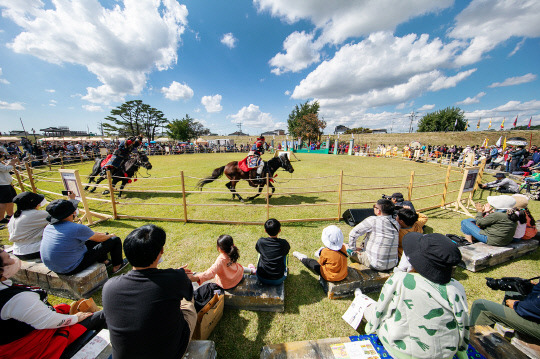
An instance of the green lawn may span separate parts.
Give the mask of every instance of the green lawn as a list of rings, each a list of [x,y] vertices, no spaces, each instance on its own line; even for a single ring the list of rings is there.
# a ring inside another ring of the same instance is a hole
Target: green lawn
[[[411,171],[415,171],[413,201],[417,208],[433,206],[441,203],[441,196],[418,200],[414,199],[441,193],[447,168],[431,164],[422,164],[395,159],[303,154],[298,156],[300,160],[293,162],[294,174],[279,172],[276,194],[270,201],[271,205],[310,204],[303,207],[270,207],[270,216],[279,219],[337,217],[338,189],[340,170],[343,170],[343,203],[371,202],[367,204],[343,204],[341,209],[368,207],[382,195],[400,191],[405,194]],[[285,313],[273,313],[227,310],[210,338],[215,341],[219,356],[225,358],[256,358],[264,344],[352,335],[357,333],[340,318],[350,304],[352,299],[328,300],[315,277],[291,255],[289,277],[285,283]],[[118,205],[118,213],[166,218],[155,224],[164,228],[168,235],[162,267],[177,267],[186,263],[193,271],[202,271],[209,267],[217,256],[215,242],[218,236],[225,233],[232,235],[241,253],[240,264],[256,263],[255,241],[265,233],[262,225],[201,224],[166,221],[167,218],[183,218],[182,194],[130,193],[119,201],[130,204],[139,203],[143,205]],[[150,158],[154,168],[150,171],[151,179],[140,179],[126,187],[130,189],[181,191],[180,171],[184,171],[186,178],[186,190],[192,191],[198,178],[208,176],[215,168],[242,157],[237,154],[196,154],[173,156],[158,156]],[[202,193],[191,193],[187,196],[188,218],[263,222],[266,218],[265,197],[255,200],[256,207],[249,204],[231,207],[215,205],[240,204],[237,200],[232,202],[230,194],[211,193],[227,191],[222,180],[206,186]],[[504,293],[493,291],[486,287],[484,277],[520,276],[529,278],[539,274],[539,251],[479,273],[474,273],[458,268],[455,276],[465,286],[470,306],[475,299],[486,298],[496,301],[501,301]],[[337,224],[347,237],[351,227],[342,222],[317,222],[289,223],[283,225],[281,236],[290,242],[292,249],[311,255],[321,244],[320,235],[323,228],[330,224]],[[460,220],[466,216],[447,210],[438,209],[425,212],[429,218],[427,225],[436,232],[460,234]],[[110,220],[96,225],[95,230],[113,232],[124,239],[131,230],[147,222],[134,220]],[[90,201],[91,206],[96,212],[111,213],[111,205],[105,202]],[[40,188],[58,192],[61,184],[39,181],[35,184]],[[540,212],[539,202],[532,202],[529,207],[534,215]],[[83,175],[89,173],[91,164],[77,165]],[[449,191],[455,191],[461,185],[459,181],[450,184]],[[452,171],[451,180],[461,180],[461,173]],[[2,243],[8,244],[6,230],[0,232]],[[482,201],[489,193],[477,192],[477,197]],[[240,191],[252,191],[246,184],[240,184]],[[100,293],[93,295],[97,303],[101,304]],[[454,192],[448,195],[447,203],[457,196]],[[52,302],[63,302],[63,298],[51,297]],[[40,175],[58,178],[58,173]],[[97,198],[109,198],[100,194],[93,194]],[[211,206],[190,206],[190,204],[206,204]],[[149,203],[160,203],[168,205],[153,205]],[[437,186],[426,186],[436,182]]]

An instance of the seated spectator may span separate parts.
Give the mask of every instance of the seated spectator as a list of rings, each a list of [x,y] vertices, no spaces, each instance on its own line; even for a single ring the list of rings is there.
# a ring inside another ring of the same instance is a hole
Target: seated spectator
[[[401,193],[393,193],[391,197],[391,201],[393,202],[395,206],[402,207],[407,207],[411,209],[413,211],[415,211],[415,209],[411,201],[404,200],[403,194]]]
[[[60,358],[65,348],[87,330],[99,330],[105,327],[105,317],[103,312],[89,313],[80,312],[73,315],[69,315],[70,306],[66,304],[61,304],[54,307],[50,306],[47,301],[47,293],[39,288],[14,285],[10,279],[18,272],[21,266],[21,261],[16,257],[11,257],[0,247],[0,326],[2,335],[0,335],[0,358]]]
[[[349,240],[347,252],[353,262],[357,262],[373,269],[381,271],[390,270],[398,264],[399,225],[392,216],[394,209],[394,205],[390,200],[384,199],[379,199],[373,207],[375,215],[367,218],[353,228],[349,234]],[[365,233],[365,237],[361,248],[357,247],[357,239]]]
[[[14,157],[7,160],[7,156],[4,152],[0,152],[0,230],[5,228],[13,214],[13,199],[17,194],[11,183],[13,179],[10,173],[14,168],[15,165],[19,163],[18,159]]]
[[[531,171],[530,168],[531,167],[535,165],[535,163],[531,156],[525,159],[519,169],[520,171],[529,172]]]
[[[257,278],[261,283],[271,285],[279,285],[286,279],[288,270],[287,265],[288,254],[290,250],[290,246],[287,240],[277,237],[281,230],[281,223],[276,219],[270,219],[265,222],[264,228],[269,237],[262,237],[257,242],[255,248],[259,254],[259,258],[256,271]]]
[[[495,176],[497,180],[484,184],[480,184],[480,188],[485,189],[494,189],[501,193],[519,193],[519,186],[514,180],[508,179],[504,173],[497,173]]]
[[[8,230],[10,235],[9,239],[13,244],[13,254],[23,260],[40,259],[40,252],[41,241],[43,234],[43,230],[48,223],[46,219],[48,215],[46,211],[38,209],[46,203],[44,195],[31,192],[22,192],[16,196],[13,200],[17,208],[8,224]]]
[[[422,213],[418,213],[411,209],[405,208],[401,208],[397,213],[396,220],[399,225],[399,234],[398,257],[401,259],[403,251],[402,242],[403,238],[407,233],[414,232],[423,233],[423,228],[428,221],[428,217]]]
[[[346,278],[348,274],[347,257],[346,247],[343,245],[344,239],[342,231],[334,224],[323,229],[321,238],[324,245],[324,247],[318,250],[319,260],[312,259],[299,252],[293,252],[293,255],[298,259],[310,270],[317,275],[319,275],[328,281],[340,281]]]
[[[514,207],[515,214],[517,215],[517,222],[516,220],[517,225],[516,230],[514,236],[513,242],[517,242],[521,240],[525,234],[527,226],[527,216],[524,207],[526,207],[528,203],[528,198],[525,196],[520,194],[516,194],[512,196],[516,202],[516,204]]]
[[[193,301],[193,286],[187,275],[192,273],[183,269],[158,269],[158,264],[162,257],[166,240],[165,231],[159,227],[149,224],[136,229],[127,236],[124,242],[124,252],[134,268],[126,274],[112,278],[104,286],[102,295],[103,309],[107,317],[107,321],[114,359],[131,358],[182,358],[186,350],[196,325],[197,317]]]
[[[387,351],[394,358],[451,358],[456,354],[461,358],[466,358],[469,339],[468,308],[465,291],[462,285],[451,277],[452,267],[461,262],[461,253],[452,241],[442,234],[423,234],[412,232],[405,235],[403,241],[404,253],[409,259],[413,267],[412,273],[396,272],[385,282],[378,300],[367,307],[364,313],[364,318],[367,322],[365,329],[367,334],[376,333]]]
[[[515,208],[524,213],[526,220],[525,226],[524,233],[521,239],[526,240],[531,239],[535,237],[537,233],[536,223],[530,212],[528,208],[528,203],[529,199],[524,195],[519,194],[515,194],[512,196],[516,201]]]
[[[520,193],[523,188],[525,188],[527,193],[530,193],[531,187],[531,185],[539,182],[540,180],[540,168],[534,168],[533,167],[531,176],[525,177],[524,179],[524,183],[520,185],[519,190]]]
[[[45,209],[49,214],[47,220],[51,223],[45,227],[40,251],[43,263],[51,270],[59,274],[72,275],[80,272],[96,262],[110,264],[106,254],[110,253],[114,273],[119,271],[128,263],[122,259],[122,244],[120,238],[113,234],[94,232],[83,224],[75,223],[78,213],[78,200],[63,200],[59,199],[51,202]]]
[[[511,297],[515,299],[506,299],[503,305],[484,299],[480,299],[473,302],[471,309],[470,321],[471,325],[485,325],[492,326],[497,323],[501,323],[503,326],[512,328],[518,332],[540,340],[540,283],[534,286],[532,290],[528,295],[524,296],[516,292],[507,292],[505,297]]]
[[[461,225],[461,229],[467,241],[471,243],[475,240],[495,246],[505,246],[512,242],[516,230],[518,217],[513,208],[516,204],[516,200],[510,196],[504,195],[498,196],[487,196],[488,203],[483,206],[477,202],[476,204],[477,214],[475,219],[469,218],[462,220]]]
[[[204,272],[188,276],[192,282],[196,282],[201,286],[194,292],[195,303],[195,307],[198,312],[211,300],[216,290],[222,291],[236,287],[243,279],[244,272],[251,273],[251,269],[242,267],[237,261],[240,257],[238,249],[234,244],[233,239],[230,235],[221,235],[217,240],[217,251],[220,253],[214,264]],[[202,284],[211,279],[215,279],[215,283],[210,283]],[[256,268],[252,264],[253,274]]]

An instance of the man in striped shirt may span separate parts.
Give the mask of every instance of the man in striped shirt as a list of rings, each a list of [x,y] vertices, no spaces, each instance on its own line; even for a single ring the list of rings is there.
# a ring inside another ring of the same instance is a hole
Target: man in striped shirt
[[[373,207],[375,215],[367,218],[353,228],[349,234],[348,252],[352,261],[357,262],[373,269],[381,271],[390,270],[398,264],[399,225],[392,216],[394,209],[392,201],[385,199],[379,199]],[[357,248],[357,239],[365,234],[363,244]]]

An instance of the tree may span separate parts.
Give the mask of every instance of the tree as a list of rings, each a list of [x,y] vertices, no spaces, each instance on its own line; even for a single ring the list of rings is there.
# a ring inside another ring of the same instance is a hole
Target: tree
[[[188,141],[191,139],[198,137],[202,135],[206,135],[210,133],[209,129],[205,128],[202,124],[196,121],[187,114],[184,118],[180,120],[176,119],[168,124],[168,129],[167,134],[170,138],[181,141]]]
[[[318,115],[313,113],[308,113],[298,120],[298,124],[296,127],[297,134],[296,137],[302,138],[302,140],[310,141],[315,141],[319,139],[323,132],[324,128],[326,128],[326,122],[323,120],[319,120]]]
[[[419,123],[417,132],[432,132],[455,131],[466,131],[466,120],[464,115],[464,111],[457,107],[446,107],[448,108],[431,113],[429,113],[422,117]]]
[[[357,128],[353,128],[348,130],[343,133],[345,134],[355,134],[368,133],[372,133],[372,130],[368,128],[359,127]]]
[[[132,100],[124,103],[116,108],[111,110],[111,115],[104,119],[112,123],[105,123],[101,126],[107,135],[115,134],[122,136],[134,136],[142,133],[150,140],[154,140],[156,129],[169,123],[162,112],[139,100]]]
[[[289,116],[288,121],[288,130],[290,135],[297,138],[300,137],[303,139],[307,139],[304,135],[303,130],[301,130],[307,126],[301,124],[304,119],[313,119],[313,116],[304,117],[307,115],[313,114],[318,121],[319,104],[317,100],[311,104],[307,101],[305,103],[300,105],[300,108],[297,104],[294,109]],[[326,123],[323,121],[320,122],[325,125],[321,128],[320,127],[319,133],[322,134],[322,129],[326,128]],[[313,125],[317,125],[314,122]]]

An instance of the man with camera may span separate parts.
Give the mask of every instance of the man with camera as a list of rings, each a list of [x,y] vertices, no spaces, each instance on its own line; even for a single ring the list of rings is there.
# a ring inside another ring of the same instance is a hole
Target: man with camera
[[[373,207],[374,215],[365,219],[353,228],[349,235],[349,240],[347,252],[353,262],[357,262],[378,271],[384,271],[389,270],[396,266],[398,262],[399,225],[393,217],[394,209],[394,204],[389,199],[379,199]],[[364,234],[366,235],[361,248],[357,248],[356,242],[358,238]]]
[[[486,278],[488,287],[497,290],[505,290],[505,296],[502,304],[482,299],[476,300],[473,304],[471,310],[470,321],[471,325],[487,325],[491,326],[496,323],[500,323],[506,327],[512,328],[518,332],[535,338],[540,340],[540,283],[534,284],[532,281],[519,278],[504,278],[496,280],[491,278]]]
[[[394,193],[390,196],[385,195],[383,194],[382,198],[391,200],[395,207],[400,207],[395,209],[397,210],[403,208],[408,208],[416,212],[414,207],[411,201],[404,200],[404,197],[402,193],[396,192],[398,193]]]

